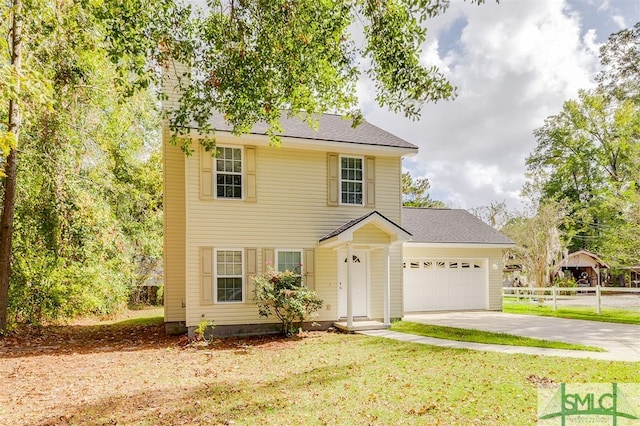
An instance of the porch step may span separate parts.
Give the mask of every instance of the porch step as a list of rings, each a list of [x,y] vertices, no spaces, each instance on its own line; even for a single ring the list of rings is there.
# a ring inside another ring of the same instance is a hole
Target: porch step
[[[382,322],[376,321],[354,321],[351,327],[348,326],[346,321],[338,321],[333,324],[336,328],[342,331],[351,333],[352,332],[360,331],[377,330],[382,330],[390,328],[390,325],[386,325]]]

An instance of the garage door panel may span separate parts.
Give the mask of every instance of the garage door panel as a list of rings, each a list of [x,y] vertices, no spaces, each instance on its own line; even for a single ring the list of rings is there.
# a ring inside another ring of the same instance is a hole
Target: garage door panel
[[[473,309],[485,309],[487,294],[487,275],[483,265],[487,263],[480,259],[428,259],[413,259],[405,262],[404,277],[404,288],[405,312],[412,312],[440,310]]]

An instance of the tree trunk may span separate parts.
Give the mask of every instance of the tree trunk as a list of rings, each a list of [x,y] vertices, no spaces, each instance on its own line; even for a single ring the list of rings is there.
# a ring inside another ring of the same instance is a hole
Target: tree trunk
[[[8,113],[8,129],[14,136],[15,143],[6,159],[4,186],[4,195],[2,215],[0,221],[0,333],[7,329],[9,280],[11,269],[11,251],[16,192],[17,149],[21,120],[18,98],[20,94],[21,62],[21,53],[22,7],[21,0],[13,0],[11,31],[11,62],[12,70],[17,79],[15,89],[14,98],[9,100]]]

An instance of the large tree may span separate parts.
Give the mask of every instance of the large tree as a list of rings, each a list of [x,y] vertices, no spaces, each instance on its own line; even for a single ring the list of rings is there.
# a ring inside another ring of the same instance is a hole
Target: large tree
[[[356,126],[362,117],[357,107],[356,85],[361,78],[368,78],[375,87],[376,99],[380,105],[417,119],[422,103],[452,98],[456,90],[435,66],[425,66],[421,60],[421,49],[427,33],[425,20],[447,11],[449,0],[333,0],[327,1],[305,0],[265,0],[261,1],[209,0],[208,11],[197,18],[194,27],[193,43],[167,45],[166,51],[193,71],[181,77],[179,85],[182,93],[180,108],[171,116],[170,125],[176,134],[185,134],[195,125],[202,131],[212,130],[208,122],[212,112],[220,111],[238,134],[247,131],[257,120],[268,123],[270,136],[276,144],[280,130],[279,120],[284,110],[291,115],[302,115],[311,126],[316,123],[313,115],[329,111],[349,115]],[[191,150],[189,138],[180,138],[182,147],[187,153]],[[479,4],[485,0],[470,0]]]
[[[9,287],[18,163],[18,155],[21,151],[21,131],[51,109],[59,107],[60,96],[70,102],[89,100],[93,95],[84,78],[86,61],[101,55],[108,60],[108,68],[114,72],[107,78],[114,90],[111,95],[115,105],[156,81],[160,70],[173,60],[186,64],[193,72],[181,79],[182,95],[179,108],[171,117],[171,126],[176,136],[187,133],[194,125],[206,132],[209,118],[214,111],[221,112],[237,133],[246,131],[257,121],[268,122],[270,135],[276,141],[282,110],[304,115],[312,125],[314,114],[330,111],[349,114],[357,125],[361,115],[357,109],[356,83],[365,76],[374,84],[378,103],[412,118],[417,118],[422,103],[454,97],[454,88],[437,68],[422,65],[420,54],[426,35],[425,20],[447,11],[449,0],[297,0],[209,0],[206,12],[196,13],[169,0],[78,1],[66,0],[3,1],[4,34],[10,34],[10,42],[0,45],[2,57],[0,101],[5,105],[0,149],[5,149],[5,177],[2,182],[3,209],[0,233],[0,331],[5,328]],[[189,138],[181,138],[185,152],[191,150]],[[69,137],[63,134],[60,143],[67,144]],[[69,89],[63,93],[55,92],[61,87]],[[73,119],[73,114],[64,114],[65,119]],[[69,122],[59,122],[64,129]]]
[[[523,216],[511,219],[501,230],[517,244],[510,251],[514,258],[521,262],[523,267],[523,273],[529,278],[529,283],[538,287],[545,287],[550,283],[551,273],[555,265],[559,263],[565,246],[565,239],[561,228],[566,219],[566,213],[562,204],[551,202],[544,202],[537,207],[535,215],[529,217]]]
[[[640,102],[640,21],[632,27],[625,29],[611,35],[606,43],[601,46],[600,51],[600,61],[603,66],[603,70],[598,74],[597,79],[599,86],[611,95],[621,100],[630,99]]]
[[[604,69],[598,76],[599,85],[596,89],[580,92],[577,99],[566,101],[561,112],[546,119],[544,125],[535,131],[537,146],[527,160],[529,176],[535,181],[542,200],[561,200],[566,201],[573,221],[565,228],[572,236],[570,250],[584,248],[597,252],[614,265],[626,265],[640,262],[640,223],[636,212],[640,209],[640,105],[640,75],[637,63],[640,52],[640,23],[633,28],[613,34],[601,49],[601,61]]]
[[[640,132],[640,105],[628,99],[621,102],[598,91],[587,92],[582,91],[577,100],[566,101],[561,113],[547,118],[544,125],[535,132],[538,144],[527,160],[528,171],[542,180],[542,197],[548,200],[566,200],[570,204],[574,232],[572,249],[584,248],[597,251],[602,249],[609,237],[619,233],[627,220],[626,213],[637,205],[638,139]]]
[[[499,202],[495,201],[491,201],[489,205],[480,206],[469,209],[471,213],[492,227],[499,230],[509,222],[515,214],[507,209],[506,201]]]
[[[89,151],[85,156],[86,142],[92,139],[91,131],[111,122],[102,118],[115,114],[122,103],[149,84],[148,58],[161,55],[156,46],[159,33],[170,34],[173,22],[178,23],[183,15],[173,16],[173,2],[162,0],[111,2],[88,2],[40,0],[12,0],[1,4],[2,32],[9,35],[9,42],[0,44],[0,102],[7,107],[0,109],[0,145],[4,174],[1,181],[2,211],[0,233],[0,332],[6,329],[11,283],[20,282],[40,295],[45,285],[63,291],[70,286],[64,283],[96,283],[95,277],[109,278],[89,266],[82,268],[81,259],[89,259],[99,265],[101,257],[81,247],[97,247],[102,240],[117,254],[117,237],[109,243],[110,226],[99,220],[104,203],[105,197],[82,197],[86,187],[74,185],[87,178],[85,166],[102,163],[96,151]],[[80,240],[74,230],[80,230],[82,221],[88,227]],[[24,173],[26,186],[18,185],[18,173]],[[15,256],[14,237],[18,238],[19,258]],[[115,139],[111,142],[128,145],[131,141]],[[12,274],[12,265],[18,268],[17,275]],[[67,261],[78,262],[74,269]],[[16,299],[14,306],[24,306]]]

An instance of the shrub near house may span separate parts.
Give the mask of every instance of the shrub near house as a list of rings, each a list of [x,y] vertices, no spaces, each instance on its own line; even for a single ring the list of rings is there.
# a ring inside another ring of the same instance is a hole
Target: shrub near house
[[[266,273],[253,277],[255,285],[254,293],[260,316],[267,318],[274,315],[282,322],[282,334],[289,335],[295,333],[294,321],[300,322],[300,330],[305,319],[310,319],[317,316],[317,312],[322,306],[322,302],[315,293],[302,285],[302,277],[299,273],[287,270],[279,272],[270,267]]]

